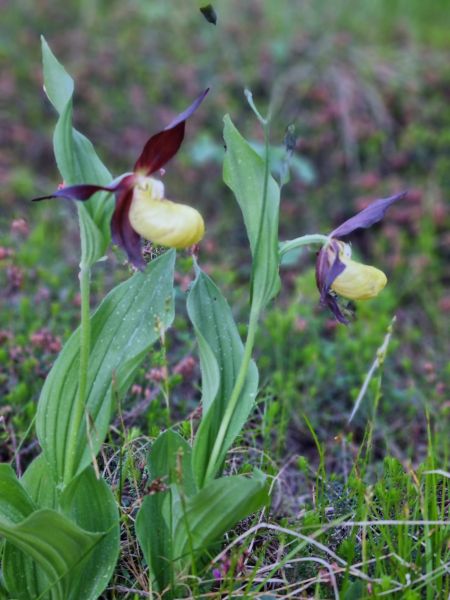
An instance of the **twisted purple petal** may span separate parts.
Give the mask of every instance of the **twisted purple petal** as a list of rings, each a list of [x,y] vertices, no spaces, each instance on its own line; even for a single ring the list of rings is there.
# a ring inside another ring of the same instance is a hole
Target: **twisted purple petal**
[[[143,172],[147,177],[162,168],[178,151],[184,138],[185,126],[186,120],[195,112],[202,102],[209,90],[208,88],[184,111],[177,116],[164,130],[154,135],[148,140],[143,149],[141,154],[135,164],[134,171]]]
[[[367,228],[371,226],[382,219],[387,209],[395,202],[405,197],[407,192],[402,192],[390,197],[376,200],[367,207],[343,223],[331,232],[330,236],[334,238],[342,237],[347,235],[358,228]]]
[[[346,318],[342,312],[336,299],[332,294],[328,294],[325,299],[326,300],[320,304],[326,305],[331,311],[339,322],[343,324],[348,325],[350,321]]]
[[[334,295],[330,291],[331,286],[334,281],[346,268],[339,258],[339,247],[336,241],[332,240],[330,244],[325,246],[319,251],[316,262],[316,281],[318,289],[320,293],[320,304],[329,308],[339,322],[346,324],[349,322],[342,312]],[[333,261],[330,266],[330,259],[329,254],[331,250],[330,246],[335,254]]]
[[[35,198],[31,201],[38,201],[55,198],[64,198],[72,200],[85,201],[97,192],[101,191],[116,192],[128,189],[133,185],[134,177],[133,175],[126,175],[114,184],[109,186],[102,186],[94,184],[83,184],[67,186],[62,187],[56,191],[49,195]]]
[[[323,304],[333,282],[345,269],[345,265],[341,261],[339,257],[339,248],[336,242],[332,241],[330,245],[324,246],[319,252],[316,261],[316,280],[317,286],[320,292],[320,298],[321,302]],[[330,251],[330,246],[331,246],[335,254],[334,259],[331,265],[328,254]]]
[[[321,298],[329,293],[330,288],[334,281],[346,268],[344,264],[340,260],[339,256],[339,252],[337,252],[334,260],[326,275],[326,277],[323,290],[322,291]]]
[[[81,185],[65,186],[49,195],[33,198],[32,201],[38,201],[55,198],[64,198],[73,200],[86,201],[94,194],[99,191],[104,191],[115,192],[117,187],[109,187],[87,184],[79,184]]]
[[[122,248],[126,253],[130,262],[137,268],[142,270],[146,265],[141,252],[140,236],[132,227],[129,218],[129,211],[133,197],[133,188],[128,188],[117,195],[116,206],[111,221],[111,229],[112,239],[114,243]]]

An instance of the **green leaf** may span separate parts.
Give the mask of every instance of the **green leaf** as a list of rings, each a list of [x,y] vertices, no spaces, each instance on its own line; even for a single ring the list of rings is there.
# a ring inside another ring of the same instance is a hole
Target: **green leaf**
[[[36,561],[48,577],[50,592],[49,598],[53,600],[68,600],[71,578],[70,573],[79,565],[82,560],[102,538],[102,534],[88,532],[83,530],[63,515],[53,510],[43,509],[34,512],[20,523],[12,525],[0,517],[0,535]],[[13,578],[5,576],[7,588],[14,597],[20,600],[36,600],[36,595],[30,595],[27,589],[25,574],[20,571],[16,571]]]
[[[59,500],[55,490],[55,486],[48,472],[48,467],[42,454],[29,467],[22,480],[24,487],[36,504],[43,508],[54,508],[69,518],[78,526],[91,533],[100,533],[105,535],[84,558],[80,556],[81,562],[65,575],[65,585],[68,590],[66,600],[94,600],[98,598],[107,585],[112,574],[117,560],[119,548],[119,517],[116,502],[110,489],[103,480],[97,480],[93,468],[88,468],[66,488]],[[7,542],[3,560],[3,570],[10,592],[19,598],[51,598],[46,592],[50,584],[45,571],[40,564],[21,550]]]
[[[3,558],[3,569],[4,577],[8,581],[10,590],[18,598],[37,598],[49,588],[49,581],[45,572],[33,559],[8,541],[5,546]],[[54,480],[42,454],[30,464],[20,482],[17,482],[33,501],[35,506],[34,510],[41,508],[56,509],[58,505],[58,495]],[[42,597],[49,598],[50,592]],[[15,576],[20,572],[20,577]]]
[[[97,156],[91,142],[79,132],[72,128],[72,101],[69,101],[61,114],[54,131],[54,150],[58,168],[66,184],[74,184],[82,182],[104,185],[111,183],[112,176]],[[111,216],[114,208],[114,200],[110,192],[99,192],[88,201],[76,204],[92,221],[102,235],[109,241]]]
[[[118,382],[114,387],[120,396],[125,392],[142,360],[152,345],[173,320],[173,276],[175,252],[169,251],[149,264],[145,271],[137,273],[109,293],[91,318],[91,350],[89,363],[86,408],[90,425],[89,432],[86,432],[86,419],[80,429],[74,464],[76,465],[75,475],[83,471],[97,453],[107,432],[113,407],[113,382]],[[77,330],[66,343],[45,382],[39,403],[36,423],[37,433],[47,462],[56,481],[68,483],[72,475],[68,470],[69,459],[68,454],[67,433],[71,426],[79,380],[79,330]]]
[[[71,575],[72,583],[68,600],[96,600],[107,586],[112,575],[119,555],[120,543],[119,515],[116,501],[110,488],[104,480],[96,478],[93,468],[89,467],[63,492],[60,503],[61,510],[82,528],[91,532],[106,532],[104,538],[93,549],[85,559],[74,571]]]
[[[278,270],[279,263],[278,246],[278,226],[280,191],[277,184],[271,175],[267,173],[267,189],[265,189],[266,166],[265,162],[236,129],[228,115],[224,119],[224,137],[227,150],[224,162],[223,180],[233,192],[242,212],[249,240],[253,258],[252,277],[252,296],[254,307],[263,308],[268,301],[278,293],[280,286]]]
[[[54,134],[54,147],[55,157],[62,177],[66,185],[84,183],[106,185],[111,182],[112,176],[97,155],[90,141],[72,127],[72,99],[74,88],[73,80],[54,56],[44,38],[42,38],[42,47],[44,71],[45,90],[50,100],[60,115]],[[110,241],[110,233],[109,226],[114,204],[114,200],[109,193],[102,192],[94,195],[89,201],[82,203],[77,203],[79,213],[82,241],[85,254],[83,258],[86,264],[91,265],[103,256]]]
[[[136,521],[136,534],[148,566],[153,584],[161,591],[174,582],[175,576],[172,547],[173,528],[172,523],[174,518],[173,507],[178,497],[178,493],[169,486],[174,483],[178,483],[187,496],[193,495],[196,491],[191,464],[191,447],[182,437],[173,431],[169,430],[160,435],[151,448],[148,459],[148,465],[151,481],[161,478],[162,485],[167,486],[167,491],[160,491],[146,496],[138,513]]]
[[[15,524],[21,521],[32,513],[36,507],[27,493],[18,480],[11,466],[6,464],[0,464],[0,518],[5,523]]]
[[[261,508],[268,500],[267,484],[264,476],[258,474],[251,478],[239,475],[217,479],[208,484],[195,495],[186,499],[186,510],[184,514],[180,514],[178,521],[175,526],[174,553],[176,557],[186,556],[192,551],[197,554],[204,551],[212,544],[220,541],[224,534],[240,521]]]
[[[202,375],[202,394],[203,417],[195,439],[193,451],[193,469],[199,488],[203,485],[211,453],[242,362],[243,352],[243,345],[231,312],[230,307],[213,281],[199,269],[194,283],[191,288],[187,303],[187,310],[198,340]],[[243,427],[254,404],[258,386],[258,372],[255,363],[251,361],[248,374],[213,470],[216,474],[223,462],[227,451]]]
[[[163,508],[166,500],[170,501],[170,492],[164,492],[162,491],[145,497],[136,519],[136,534],[147,564],[149,568],[149,576],[156,591],[161,591],[174,582],[175,577],[174,566],[172,560],[172,541],[169,527],[163,515]]]
[[[72,97],[74,90],[74,84],[73,80],[53,54],[44,37],[41,35],[45,92],[58,113],[61,113],[68,102]]]
[[[296,177],[306,185],[310,185],[315,182],[316,177],[314,169],[311,163],[306,159],[293,153],[288,160],[289,169],[294,173]],[[284,165],[286,161],[287,152],[285,145],[270,145],[270,167],[271,173],[275,176],[281,177],[285,168]],[[253,141],[249,143],[256,152],[264,161],[265,155],[265,145],[257,141]],[[289,180],[289,170],[286,177],[288,179],[282,183],[287,183]]]
[[[197,490],[192,472],[191,459],[191,448],[188,442],[181,436],[173,430],[167,430],[159,436],[152,446],[148,456],[148,467],[151,480],[159,478],[163,478],[166,485],[173,483],[179,484],[183,489],[185,494],[189,496],[194,494]]]
[[[225,532],[239,521],[258,509],[267,501],[267,487],[265,477],[258,472],[252,479],[242,476],[235,476],[213,481],[197,493],[190,472],[190,446],[182,437],[171,431],[162,434],[153,445],[149,455],[148,464],[151,480],[159,479],[168,487],[163,491],[156,491],[145,497],[136,519],[136,533],[148,565],[154,588],[160,591],[170,586],[174,594],[177,574],[187,568],[195,554],[195,560],[201,557],[211,543],[219,542]]]

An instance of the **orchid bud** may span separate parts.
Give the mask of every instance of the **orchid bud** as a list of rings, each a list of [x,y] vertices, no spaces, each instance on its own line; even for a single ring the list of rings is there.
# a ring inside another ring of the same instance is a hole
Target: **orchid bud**
[[[140,177],[134,188],[132,201],[129,213],[129,218],[132,228],[142,237],[156,244],[179,249],[191,246],[199,242],[203,237],[205,228],[203,218],[197,210],[187,205],[173,202],[164,198],[164,185],[159,181],[150,177]]]
[[[351,259],[351,246],[342,242],[337,242],[339,245],[339,258],[345,268],[334,280],[331,285],[331,289],[340,296],[353,300],[360,300],[372,298],[378,295],[386,285],[387,281],[386,275],[380,270],[374,267],[357,262]]]

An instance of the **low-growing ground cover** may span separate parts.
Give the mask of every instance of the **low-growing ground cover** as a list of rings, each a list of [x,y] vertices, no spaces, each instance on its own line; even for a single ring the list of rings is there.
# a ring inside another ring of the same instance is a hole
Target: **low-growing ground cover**
[[[0,249],[2,318],[0,335],[1,443],[2,462],[12,464],[19,477],[40,451],[34,432],[36,406],[45,376],[79,320],[80,302],[77,282],[78,234],[74,212],[68,204],[30,205],[30,198],[53,189],[57,181],[50,141],[55,117],[37,91],[42,81],[37,34],[43,31],[76,80],[75,125],[90,137],[115,174],[130,167],[142,142],[205,84],[214,88],[192,125],[185,149],[167,174],[166,185],[175,197],[200,207],[208,225],[198,259],[228,300],[245,339],[250,261],[243,224],[231,194],[220,179],[223,159],[222,118],[226,111],[259,152],[264,152],[259,124],[247,106],[242,88],[250,87],[260,107],[275,98],[271,142],[275,159],[289,124],[296,123],[295,159],[291,165],[291,180],[282,190],[281,239],[319,231],[326,233],[371,200],[408,188],[408,204],[394,206],[383,224],[352,238],[358,257],[389,272],[389,285],[377,299],[356,305],[356,319],[348,328],[338,325],[319,305],[314,279],[314,250],[301,249],[287,256],[281,269],[282,295],[265,309],[254,352],[260,373],[258,402],[245,429],[227,456],[226,475],[249,473],[256,467],[270,476],[271,505],[241,523],[210,551],[209,560],[180,576],[178,594],[192,597],[445,598],[449,595],[448,520],[448,369],[445,331],[449,308],[446,268],[450,74],[445,59],[445,14],[440,25],[413,3],[402,19],[386,5],[372,16],[373,28],[361,22],[364,10],[353,14],[298,5],[280,12],[259,1],[218,8],[219,20],[216,30],[191,8],[168,9],[162,4],[127,3],[69,4],[62,9],[47,1],[6,11],[2,55],[9,63],[0,82],[9,107],[1,156],[2,214]],[[147,451],[162,430],[173,426],[189,441],[199,424],[200,380],[198,350],[185,307],[186,292],[194,277],[191,258],[182,252],[176,268],[175,322],[146,357],[115,417],[97,464],[121,506],[122,554],[104,597],[129,598],[149,595],[148,571],[134,534],[135,512],[154,484],[145,468]],[[93,308],[115,284],[130,277],[122,252],[115,249],[109,261],[94,266],[91,302]],[[376,369],[354,419],[348,418],[395,314],[396,318],[382,368]],[[273,168],[282,169],[283,149]]]

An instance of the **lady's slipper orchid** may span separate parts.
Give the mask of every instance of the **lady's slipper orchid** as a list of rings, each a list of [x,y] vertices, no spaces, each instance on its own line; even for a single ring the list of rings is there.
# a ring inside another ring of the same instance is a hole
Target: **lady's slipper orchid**
[[[141,252],[140,236],[159,245],[176,248],[184,248],[198,243],[204,235],[204,225],[203,218],[197,210],[187,205],[173,202],[165,198],[163,182],[150,176],[162,168],[178,151],[184,138],[185,122],[198,108],[209,90],[207,89],[182,113],[175,118],[165,129],[154,135],[148,140],[134,166],[133,173],[122,176],[119,180],[108,186],[89,184],[72,185],[62,187],[52,194],[34,199],[36,201],[52,198],[66,198],[74,200],[85,201],[98,191],[112,191],[116,197],[116,204],[111,221],[112,242],[123,248],[132,264],[138,268],[142,268],[146,265]]]
[[[373,267],[351,260],[351,246],[338,239],[360,228],[368,228],[382,219],[386,211],[392,204],[405,196],[405,191],[391,197],[377,200],[333,230],[329,236],[329,240],[318,253],[316,264],[316,280],[320,295],[321,304],[328,306],[339,322],[347,324],[348,320],[343,313],[336,299],[337,295],[353,300],[361,300],[376,297],[386,284],[387,280],[385,273]]]

